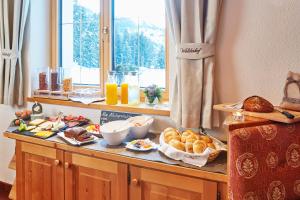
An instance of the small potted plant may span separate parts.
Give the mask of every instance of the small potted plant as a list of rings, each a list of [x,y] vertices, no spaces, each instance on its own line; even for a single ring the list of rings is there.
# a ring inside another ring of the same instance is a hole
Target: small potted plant
[[[162,89],[158,87],[156,86],[158,85],[151,85],[146,88],[145,87],[144,93],[146,98],[146,102],[150,105],[154,105],[160,102],[162,97]]]

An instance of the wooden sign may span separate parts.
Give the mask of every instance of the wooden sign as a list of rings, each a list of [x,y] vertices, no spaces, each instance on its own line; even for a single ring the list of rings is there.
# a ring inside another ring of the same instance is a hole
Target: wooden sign
[[[112,111],[108,111],[104,110],[102,111],[101,112],[100,121],[100,125],[101,125],[108,122],[113,121],[122,120],[126,120],[131,117],[138,116],[141,114],[132,113],[120,112]]]

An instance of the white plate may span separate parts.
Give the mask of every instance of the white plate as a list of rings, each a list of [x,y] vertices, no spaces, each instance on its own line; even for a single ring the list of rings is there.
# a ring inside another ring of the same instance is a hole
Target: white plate
[[[91,138],[93,139],[86,141],[82,141],[84,142],[78,141],[76,140],[71,138],[65,137],[64,132],[60,132],[56,134],[63,139],[68,143],[75,146],[82,146],[80,145],[91,143],[96,141],[99,139],[96,136],[92,135]]]
[[[90,125],[85,128],[87,132],[95,135],[101,135],[100,133],[100,129],[99,131],[89,131],[88,128],[89,126],[93,126],[91,125]]]
[[[158,145],[157,144],[153,142],[148,139],[146,139],[142,140],[141,139],[137,140],[134,140],[130,142],[127,142],[126,144],[126,148],[131,150],[143,152],[148,151],[155,149],[159,148],[158,147]],[[138,141],[140,140],[142,141],[144,141],[149,144],[151,145],[151,147],[146,149],[144,148],[139,148],[135,147],[133,143],[136,141]]]

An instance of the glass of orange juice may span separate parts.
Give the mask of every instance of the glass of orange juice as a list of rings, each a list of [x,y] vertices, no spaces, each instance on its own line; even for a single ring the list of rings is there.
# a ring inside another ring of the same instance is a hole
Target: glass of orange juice
[[[121,85],[121,103],[124,104],[128,104],[128,80],[129,82],[128,77],[128,73],[125,72],[123,75],[123,79]]]
[[[111,72],[113,71],[109,72],[108,78],[106,83],[105,88],[106,104],[110,105],[114,105],[118,103],[118,86],[116,80],[116,76],[115,72]]]

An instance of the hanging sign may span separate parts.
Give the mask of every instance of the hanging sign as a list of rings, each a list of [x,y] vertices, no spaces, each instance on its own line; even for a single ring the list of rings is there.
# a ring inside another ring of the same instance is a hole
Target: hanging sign
[[[202,59],[208,57],[213,56],[215,51],[214,49],[214,45],[205,43],[183,43],[178,45],[177,46],[177,58],[184,59],[190,59],[195,60]]]
[[[0,54],[3,59],[11,59],[16,58],[18,57],[18,53],[17,53],[14,51],[10,49],[2,49],[1,51],[0,49]]]

